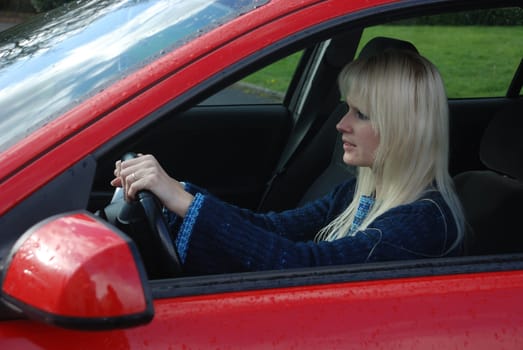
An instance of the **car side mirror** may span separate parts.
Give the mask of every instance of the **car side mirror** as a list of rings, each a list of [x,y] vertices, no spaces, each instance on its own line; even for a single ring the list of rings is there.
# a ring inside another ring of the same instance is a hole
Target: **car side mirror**
[[[5,304],[34,320],[67,328],[91,330],[123,328],[147,323],[153,318],[154,312],[151,293],[147,280],[145,269],[134,243],[125,235],[88,212],[83,211],[55,216],[40,223],[30,229],[15,243],[7,260],[1,282],[1,297]]]

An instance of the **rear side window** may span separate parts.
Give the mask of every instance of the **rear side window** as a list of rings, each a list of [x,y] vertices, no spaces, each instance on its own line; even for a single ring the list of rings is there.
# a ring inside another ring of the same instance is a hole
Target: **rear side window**
[[[449,98],[499,97],[505,96],[523,55],[523,10],[518,8],[507,8],[503,9],[486,10],[422,17],[366,28],[360,44],[360,50],[367,41],[377,36],[387,36],[409,41],[415,45],[421,54],[429,59],[439,68],[444,80]]]

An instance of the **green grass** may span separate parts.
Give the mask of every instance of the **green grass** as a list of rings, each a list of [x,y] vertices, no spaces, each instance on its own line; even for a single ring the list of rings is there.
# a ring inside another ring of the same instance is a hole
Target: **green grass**
[[[462,27],[448,26],[376,26],[365,30],[362,40],[362,45],[374,36],[385,36],[399,38],[410,41],[417,47],[421,54],[430,59],[439,69],[445,82],[448,96],[452,98],[471,97],[504,96],[523,54],[523,27],[492,27],[466,26]],[[289,83],[300,56],[299,52],[275,63],[268,67],[246,78],[245,81],[279,92],[285,92]]]
[[[293,73],[298,63],[302,53],[298,52],[274,63],[271,65],[245,78],[244,81],[277,92],[284,93],[289,85]]]

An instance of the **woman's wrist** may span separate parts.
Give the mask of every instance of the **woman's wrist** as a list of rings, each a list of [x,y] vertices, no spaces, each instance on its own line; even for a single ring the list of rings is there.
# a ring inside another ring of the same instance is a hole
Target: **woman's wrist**
[[[183,186],[178,183],[175,191],[173,191],[171,196],[168,201],[163,203],[169,210],[173,212],[180,217],[184,218],[188,210],[194,199],[193,195],[185,190]]]
[[[179,206],[178,211],[179,209],[178,215],[183,218],[184,218],[187,213],[188,210],[194,200],[194,196],[191,194],[185,191],[183,191],[183,192],[179,199]]]

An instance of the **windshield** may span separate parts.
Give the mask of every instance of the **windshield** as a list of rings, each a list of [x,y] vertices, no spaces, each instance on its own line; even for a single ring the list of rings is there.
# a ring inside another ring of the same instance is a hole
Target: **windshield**
[[[224,23],[267,2],[268,0],[118,0],[99,1],[79,1],[73,6],[65,6],[58,10],[37,17],[32,21],[0,34],[0,151],[4,150],[33,131],[89,97],[101,91],[109,84],[126,76],[159,56]]]

